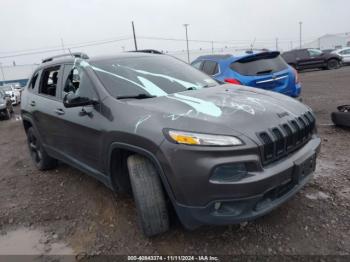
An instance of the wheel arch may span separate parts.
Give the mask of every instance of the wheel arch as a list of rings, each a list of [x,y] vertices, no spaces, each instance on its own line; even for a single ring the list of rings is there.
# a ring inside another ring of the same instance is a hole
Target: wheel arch
[[[149,160],[153,164],[156,169],[168,197],[173,201],[175,201],[174,194],[163,169],[160,163],[155,154],[143,148],[125,143],[115,142],[110,145],[108,156],[108,175],[110,178],[112,188],[116,191],[121,189],[123,192],[123,179],[126,177],[122,178],[127,174],[123,173],[123,167],[126,167],[126,160],[128,156],[134,154],[138,154],[143,156]],[[115,169],[119,163],[117,170]],[[126,175],[129,176],[129,174]]]
[[[22,123],[25,131],[27,134],[28,129],[31,127],[33,127],[37,132],[37,129],[34,123],[30,117],[26,116],[23,116],[22,114]]]

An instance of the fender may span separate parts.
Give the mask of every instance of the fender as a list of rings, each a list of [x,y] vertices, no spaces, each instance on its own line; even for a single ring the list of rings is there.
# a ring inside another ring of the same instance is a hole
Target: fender
[[[160,163],[154,154],[149,151],[137,146],[119,142],[113,142],[110,146],[108,153],[108,176],[111,177],[111,165],[112,153],[114,149],[125,149],[139,154],[144,156],[152,162],[152,163],[155,167],[160,177],[167,194],[171,200],[171,201],[175,203],[176,201],[173,191],[163,170]]]

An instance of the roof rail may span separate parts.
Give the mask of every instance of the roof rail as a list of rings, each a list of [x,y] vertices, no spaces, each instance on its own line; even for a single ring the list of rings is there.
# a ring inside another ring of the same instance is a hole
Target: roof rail
[[[144,53],[159,54],[163,54],[163,52],[153,49],[144,49],[142,50],[127,51],[130,52],[135,52]]]
[[[42,62],[43,63],[49,62],[57,58],[66,57],[71,56],[72,57],[84,59],[89,59],[89,56],[87,54],[80,52],[74,52],[76,53],[63,54],[50,57],[43,59]]]

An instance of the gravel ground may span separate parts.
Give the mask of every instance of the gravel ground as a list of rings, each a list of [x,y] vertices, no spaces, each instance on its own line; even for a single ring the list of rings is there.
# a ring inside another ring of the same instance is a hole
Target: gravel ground
[[[232,226],[218,227],[205,226],[193,231],[187,231],[178,224],[173,225],[169,232],[161,236],[150,239],[144,238],[137,225],[135,207],[132,199],[114,194],[97,181],[66,165],[62,164],[55,170],[39,173],[31,162],[26,144],[26,138],[17,113],[11,121],[0,121],[0,254],[14,253],[31,254],[88,254],[92,255],[105,254],[164,254],[168,255],[183,254],[202,255],[206,254],[227,255],[247,254],[254,255],[269,255],[273,254],[286,255],[350,255],[350,131],[332,126],[329,114],[334,111],[337,105],[350,103],[350,66],[332,71],[312,71],[299,74],[303,83],[303,101],[315,110],[318,120],[318,130],[322,139],[322,148],[316,172],[310,183],[289,201],[269,214],[252,222]]]

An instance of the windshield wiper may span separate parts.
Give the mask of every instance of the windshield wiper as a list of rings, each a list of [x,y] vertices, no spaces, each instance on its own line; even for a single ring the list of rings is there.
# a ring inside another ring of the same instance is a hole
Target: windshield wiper
[[[256,73],[258,75],[263,74],[267,74],[272,72],[274,70],[270,69],[267,69],[269,70],[260,71]]]
[[[119,96],[115,97],[118,99],[127,99],[131,98],[136,99],[140,99],[153,98],[157,96],[141,93],[139,94],[133,95]]]

